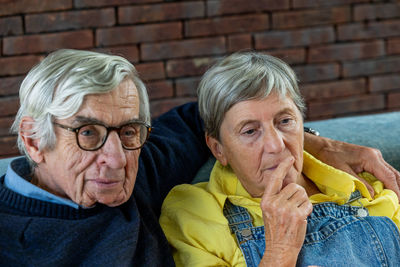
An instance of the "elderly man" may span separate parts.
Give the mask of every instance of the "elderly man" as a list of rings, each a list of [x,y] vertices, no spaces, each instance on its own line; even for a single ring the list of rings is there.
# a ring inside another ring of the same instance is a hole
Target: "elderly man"
[[[154,131],[150,126],[149,104],[145,87],[131,64],[121,57],[85,51],[61,50],[51,54],[30,71],[21,86],[20,93],[21,105],[12,128],[18,135],[18,146],[26,157],[12,161],[5,176],[0,177],[0,266],[74,266],[78,265],[147,266],[174,266],[167,242],[158,223],[161,204],[168,191],[177,184],[190,182],[198,169],[210,155],[204,140],[204,133],[196,104],[185,105],[168,112],[154,122]],[[362,151],[363,158],[373,155],[373,168],[364,160],[348,163],[355,168],[364,168],[387,180],[393,187],[397,186],[395,174],[372,149],[340,145],[337,158],[352,159]],[[307,149],[322,157],[337,143],[326,139],[318,139],[311,142]],[[342,161],[337,163],[344,169],[350,166]],[[150,138],[145,144],[151,130]]]

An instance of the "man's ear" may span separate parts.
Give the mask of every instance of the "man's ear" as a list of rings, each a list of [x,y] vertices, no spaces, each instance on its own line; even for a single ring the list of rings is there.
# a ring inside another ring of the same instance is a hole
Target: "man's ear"
[[[213,137],[206,135],[206,141],[207,145],[216,159],[224,166],[226,166],[228,163],[224,153],[224,150],[222,144],[218,140]]]
[[[39,139],[35,139],[31,137],[34,133],[32,131],[34,122],[35,122],[33,118],[31,117],[23,117],[21,120],[19,127],[19,134],[25,146],[26,150],[30,157],[34,162],[39,163],[43,161],[43,155],[42,151],[39,150]]]

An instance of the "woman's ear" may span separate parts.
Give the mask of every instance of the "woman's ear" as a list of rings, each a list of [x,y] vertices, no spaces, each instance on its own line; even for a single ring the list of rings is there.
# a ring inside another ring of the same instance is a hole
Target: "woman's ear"
[[[228,163],[224,153],[224,150],[222,144],[216,139],[206,134],[206,141],[207,145],[216,159],[224,166],[226,166]]]
[[[34,162],[39,163],[43,161],[43,154],[39,149],[39,139],[35,139],[31,137],[34,133],[32,131],[35,120],[31,117],[23,117],[21,120],[19,127],[19,134],[25,146],[26,150],[30,157]]]

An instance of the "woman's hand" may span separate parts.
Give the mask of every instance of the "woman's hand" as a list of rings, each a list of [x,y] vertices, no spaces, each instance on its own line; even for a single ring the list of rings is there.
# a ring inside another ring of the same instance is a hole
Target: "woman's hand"
[[[297,258],[303,243],[306,232],[307,221],[307,217],[312,211],[312,205],[309,200],[305,189],[299,185],[292,183],[282,188],[282,182],[293,163],[295,158],[291,157],[284,160],[275,171],[272,179],[265,190],[260,204],[262,209],[265,231],[265,243],[266,247],[264,255],[259,266],[270,266],[273,264],[276,266],[295,266]]]
[[[374,193],[373,188],[363,179],[356,174],[366,171],[374,175],[378,179],[384,183],[385,187],[394,191],[400,199],[400,173],[384,160],[380,151],[376,149],[347,143],[306,133],[305,135],[304,144],[305,150],[325,163],[334,167],[342,170],[356,177],[364,183],[373,197]]]

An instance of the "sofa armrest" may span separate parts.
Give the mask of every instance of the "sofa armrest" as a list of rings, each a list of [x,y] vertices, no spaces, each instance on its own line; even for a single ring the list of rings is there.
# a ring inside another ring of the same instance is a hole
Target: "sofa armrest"
[[[400,112],[390,112],[390,113],[356,116],[324,120],[305,123],[306,126],[313,128],[319,131],[320,135],[334,139],[350,143],[377,148],[381,151],[384,158],[387,162],[400,171]]]

